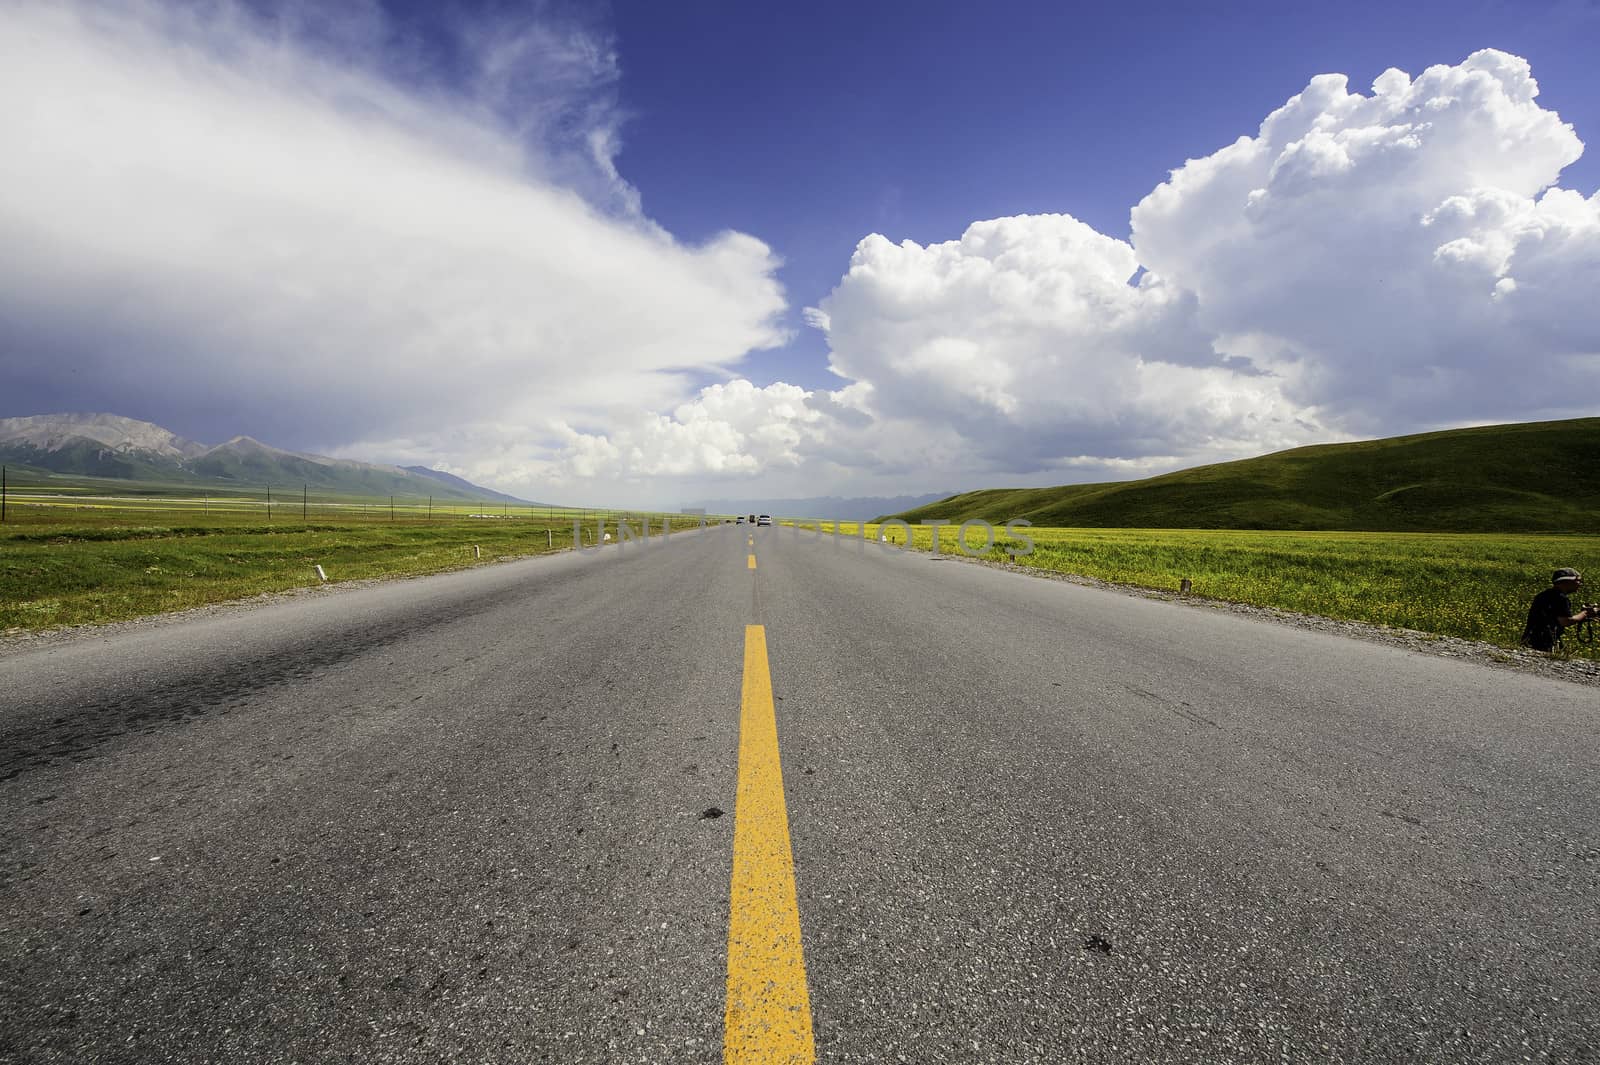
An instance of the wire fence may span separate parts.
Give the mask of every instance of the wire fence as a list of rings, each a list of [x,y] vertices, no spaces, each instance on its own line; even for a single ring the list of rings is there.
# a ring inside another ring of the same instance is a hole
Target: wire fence
[[[388,523],[507,522],[531,523],[540,528],[567,528],[577,523],[586,542],[606,536],[602,529],[620,530],[623,525],[636,534],[648,526],[652,532],[721,523],[723,517],[677,512],[530,503],[508,500],[470,500],[457,497],[356,495],[313,490],[310,485],[267,484],[214,490],[137,484],[63,482],[23,474],[0,466],[0,523],[9,526],[153,524],[191,526],[298,526]]]

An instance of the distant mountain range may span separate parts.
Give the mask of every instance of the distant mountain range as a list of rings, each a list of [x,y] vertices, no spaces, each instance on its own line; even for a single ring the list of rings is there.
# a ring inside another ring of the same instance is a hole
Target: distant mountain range
[[[708,500],[697,504],[711,514],[764,513],[779,517],[818,518],[827,520],[868,521],[883,515],[920,506],[948,497],[948,492],[891,497],[818,497],[779,499],[753,497],[749,498]]]
[[[1309,446],[1242,460],[1198,467],[1134,481],[1033,488],[977,490],[901,511],[897,516],[914,524],[925,519],[1008,521],[1020,517],[1040,526],[1387,531],[1547,532],[1594,533],[1600,526],[1600,417],[1474,427],[1359,442]]]
[[[284,487],[305,485],[318,491],[357,495],[528,503],[515,497],[487,489],[450,474],[420,466],[400,467],[337,459],[275,448],[243,435],[212,447],[187,440],[157,425],[116,415],[99,413],[43,415],[0,419],[0,461],[22,472],[240,489],[269,484]]]

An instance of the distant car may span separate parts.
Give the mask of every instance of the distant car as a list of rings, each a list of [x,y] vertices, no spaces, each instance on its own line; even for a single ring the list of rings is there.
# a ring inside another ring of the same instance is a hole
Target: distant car
[[[744,516],[736,516],[735,523],[738,524],[744,524],[746,520]]]
[[[757,523],[758,526],[772,526],[772,519],[770,515],[763,514],[758,516]]]
[[[751,513],[748,517],[748,522],[754,525],[757,521],[757,515]]]

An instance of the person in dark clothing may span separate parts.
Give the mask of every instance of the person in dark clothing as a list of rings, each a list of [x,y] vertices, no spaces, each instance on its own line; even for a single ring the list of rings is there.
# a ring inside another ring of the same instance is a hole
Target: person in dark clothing
[[[1540,651],[1548,652],[1554,649],[1564,628],[1600,616],[1600,612],[1591,606],[1574,612],[1570,597],[1582,584],[1581,574],[1572,568],[1554,570],[1551,587],[1537,594],[1531,602],[1522,639],[1524,645]]]

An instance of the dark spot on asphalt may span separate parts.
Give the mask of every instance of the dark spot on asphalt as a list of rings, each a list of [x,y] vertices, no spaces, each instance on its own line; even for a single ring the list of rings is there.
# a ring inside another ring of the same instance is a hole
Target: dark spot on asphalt
[[[81,917],[89,915],[92,911],[92,908],[87,907],[79,910],[77,915]]]
[[[812,766],[805,766],[802,772],[806,775],[814,775],[816,771],[816,767]]]
[[[281,857],[273,857],[271,860],[271,864],[278,864],[282,861]]]
[[[724,811],[717,807],[713,806],[704,810],[698,819],[715,819],[723,816]]]
[[[1106,955],[1113,954],[1113,946],[1111,942],[1096,933],[1085,938],[1083,946],[1085,950]]]

